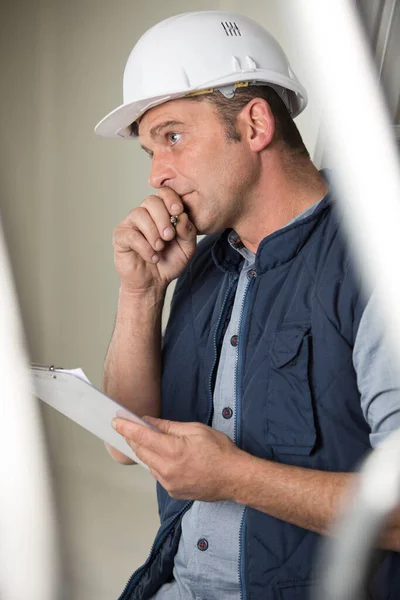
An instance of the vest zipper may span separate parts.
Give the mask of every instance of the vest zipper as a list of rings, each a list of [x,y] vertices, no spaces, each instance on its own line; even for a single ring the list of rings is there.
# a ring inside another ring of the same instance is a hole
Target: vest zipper
[[[242,341],[246,323],[247,321],[250,293],[255,277],[252,277],[247,283],[243,298],[241,311],[239,319],[238,336],[238,343],[234,379],[235,377],[235,432],[234,441],[238,447],[241,447],[241,429],[240,425],[241,421],[241,402],[240,385],[242,380],[243,358],[243,345]]]
[[[248,281],[244,293],[241,311],[239,319],[237,355],[235,373],[235,419],[235,437],[234,441],[238,447],[241,447],[241,398],[240,387],[242,379],[243,361],[243,337],[247,320],[250,294],[255,277],[253,276]],[[239,550],[238,573],[240,588],[240,600],[246,600],[247,595],[246,591],[245,576],[245,555],[243,551],[243,541],[246,525],[245,520],[247,508],[245,507],[243,510],[240,526],[239,539]]]
[[[245,581],[245,569],[243,555],[242,551],[243,539],[245,531],[246,526],[245,519],[245,515],[247,510],[246,506],[243,511],[240,525],[239,542],[239,550],[238,573],[238,578],[240,585],[240,600],[246,600],[247,597]]]
[[[163,533],[159,533],[154,540],[147,559],[144,564],[133,573],[129,579],[123,591],[117,600],[128,600],[134,590],[132,589],[128,594],[128,589],[133,587],[138,582],[151,561],[153,555],[163,542],[171,530],[175,523],[181,516],[193,503],[193,501],[188,501],[176,515],[172,515],[164,524],[165,530]]]

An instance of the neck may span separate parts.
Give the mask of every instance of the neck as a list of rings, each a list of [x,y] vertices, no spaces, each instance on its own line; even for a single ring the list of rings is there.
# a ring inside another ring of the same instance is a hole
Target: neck
[[[249,193],[248,211],[242,215],[235,229],[244,245],[256,254],[259,243],[267,236],[281,228],[306,209],[320,200],[327,194],[328,188],[327,183],[313,164],[308,158],[304,157],[294,159],[287,156],[277,155],[269,159],[269,164],[261,169],[261,174],[253,189]]]

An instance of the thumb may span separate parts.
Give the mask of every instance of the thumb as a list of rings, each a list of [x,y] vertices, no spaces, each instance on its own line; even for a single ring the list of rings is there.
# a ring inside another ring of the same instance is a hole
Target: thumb
[[[148,416],[144,416],[146,417],[142,417],[143,420],[154,427],[159,431],[166,434],[174,435],[178,436],[183,435],[183,431],[184,423],[171,421]]]

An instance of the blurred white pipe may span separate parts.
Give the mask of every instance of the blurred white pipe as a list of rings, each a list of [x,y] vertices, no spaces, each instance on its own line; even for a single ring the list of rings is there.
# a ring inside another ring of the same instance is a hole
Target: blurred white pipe
[[[371,561],[378,538],[387,521],[388,516],[400,503],[400,431],[395,431],[365,460],[356,486],[353,490],[345,515],[332,529],[333,540],[326,540],[322,548],[316,570],[320,583],[314,591],[313,600],[367,600],[366,588],[371,569]]]
[[[344,213],[350,241],[355,250],[361,271],[368,286],[376,288],[383,308],[385,321],[396,361],[400,366],[400,270],[398,265],[400,254],[400,182],[399,161],[393,131],[379,87],[376,72],[369,58],[370,54],[352,2],[348,0],[294,0],[291,4],[292,19],[301,38],[301,50],[312,75],[311,95],[316,95],[323,112],[323,121],[328,147],[337,178],[338,200]]]
[[[366,40],[353,5],[349,0],[297,0],[291,3],[292,19],[300,36],[303,55],[312,71],[311,95],[315,94],[322,108],[328,148],[337,177],[338,200],[345,217],[350,243],[354,248],[367,288],[375,288],[381,303],[385,323],[395,362],[400,366],[400,271],[398,264],[400,253],[400,176],[397,150],[384,100],[379,89],[376,72],[371,62]],[[400,435],[396,432],[380,449],[374,452],[365,464],[361,476],[361,485],[354,498],[354,505],[337,528],[338,540],[330,541],[322,557],[322,583],[315,592],[315,599],[328,598],[335,600],[360,600],[364,597],[364,589],[373,548],[388,513],[400,502]]]
[[[0,600],[56,600],[59,568],[54,509],[51,492],[49,473],[46,462],[45,447],[37,401],[33,398],[20,318],[2,231],[0,223],[0,279],[1,283],[0,308],[0,483]]]
[[[344,214],[350,241],[353,245],[364,280],[370,289],[375,288],[381,303],[388,339],[391,344],[395,364],[400,365],[400,271],[398,264],[400,253],[400,176],[397,149],[383,98],[378,86],[376,72],[370,60],[368,48],[353,5],[349,0],[297,0],[291,3],[291,18],[301,36],[302,52],[313,74],[310,94],[316,96],[322,108],[328,147],[337,178],[338,201]],[[361,477],[361,486],[354,499],[355,505],[339,526],[339,540],[331,542],[324,557],[323,571],[324,579],[314,596],[317,600],[328,597],[337,600],[361,600],[373,547],[387,515],[400,501],[400,435],[395,433],[365,464]]]

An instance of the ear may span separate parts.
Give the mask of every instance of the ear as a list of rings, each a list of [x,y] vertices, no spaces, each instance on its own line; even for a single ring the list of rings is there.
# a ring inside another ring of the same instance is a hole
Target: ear
[[[266,101],[260,98],[253,98],[244,108],[241,112],[241,117],[243,117],[247,140],[251,150],[254,152],[259,152],[268,146],[272,141],[275,131],[275,120],[269,105]]]

